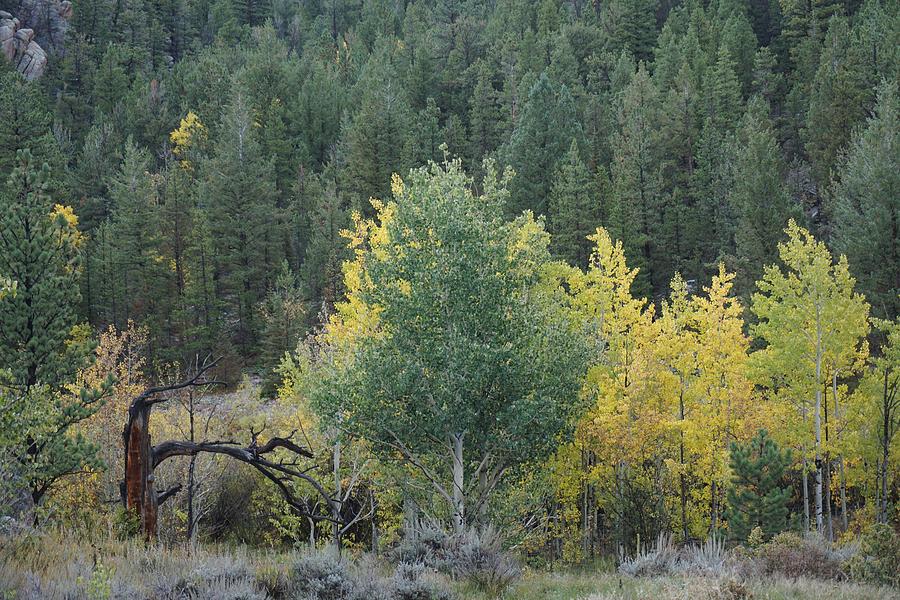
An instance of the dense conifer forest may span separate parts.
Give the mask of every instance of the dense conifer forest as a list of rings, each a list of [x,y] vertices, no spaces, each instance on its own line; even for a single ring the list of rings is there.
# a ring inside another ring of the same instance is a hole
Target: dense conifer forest
[[[897,597],[900,571],[900,98],[900,3],[879,0],[0,0],[0,594],[15,598],[216,598],[273,599],[606,598]]]

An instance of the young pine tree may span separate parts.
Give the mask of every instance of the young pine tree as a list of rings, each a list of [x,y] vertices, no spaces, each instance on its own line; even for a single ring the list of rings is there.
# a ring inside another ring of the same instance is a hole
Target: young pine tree
[[[530,91],[528,98],[506,150],[508,161],[516,173],[511,185],[508,212],[512,215],[517,215],[527,209],[539,214],[546,214],[552,176],[560,159],[564,155],[572,140],[582,138],[581,126],[578,121],[571,95],[565,87],[556,87],[543,72]]]
[[[0,194],[0,271],[15,276],[15,291],[0,304],[0,450],[14,456],[17,470],[34,504],[38,504],[52,485],[62,477],[81,470],[86,465],[97,466],[95,448],[78,435],[71,434],[71,427],[90,416],[98,407],[102,392],[85,390],[73,393],[69,386],[77,370],[87,364],[92,350],[84,332],[76,326],[76,308],[80,301],[78,281],[80,240],[75,216],[70,208],[53,203],[46,192],[49,167],[36,169],[30,151],[23,150],[18,153],[18,163]]]
[[[654,269],[654,260],[657,248],[662,202],[658,134],[658,126],[660,119],[660,95],[642,63],[637,73],[622,94],[618,114],[619,130],[613,139],[613,160],[611,172],[613,203],[610,224],[615,236],[621,239],[630,263],[640,268],[632,290],[637,296],[650,294],[654,284],[663,285]]]
[[[246,357],[254,352],[259,330],[257,305],[265,294],[269,276],[280,262],[284,238],[281,233],[276,201],[275,179],[272,161],[263,156],[249,111],[241,96],[237,95],[228,111],[213,156],[206,165],[206,181],[202,192],[203,206],[210,230],[213,253],[211,257],[217,296],[223,301],[226,311],[225,317],[234,323],[234,342]]]
[[[0,315],[0,369],[8,373],[10,386],[24,394],[40,384],[59,390],[68,382],[87,357],[89,349],[69,342],[77,318],[76,309],[81,300],[78,283],[80,260],[78,249],[80,238],[76,228],[77,222],[70,208],[54,204],[45,191],[50,168],[38,169],[29,150],[18,152],[18,162],[0,194],[0,273],[8,274],[16,280],[16,295],[6,299]]]
[[[875,115],[853,141],[839,171],[840,180],[833,183],[833,240],[836,250],[847,254],[853,272],[857,277],[876,314],[884,318],[893,319],[900,313],[900,241],[897,236],[900,223],[900,151],[898,147],[898,90],[896,81],[880,86]]]
[[[562,160],[555,174],[550,193],[548,216],[548,229],[551,234],[551,249],[554,254],[581,268],[586,268],[593,245],[588,236],[596,231],[601,222],[601,204],[592,175],[581,159],[576,140],[573,140],[567,155]]]
[[[768,107],[762,98],[755,98],[744,117],[736,137],[734,151],[734,176],[727,196],[730,210],[735,219],[735,246],[739,269],[740,292],[745,295],[751,291],[753,282],[761,277],[764,265],[774,263],[778,257],[777,243],[783,238],[784,229],[789,219],[797,215],[783,180],[785,165],[768,117]]]
[[[285,260],[281,265],[273,286],[260,306],[260,312],[263,323],[263,329],[261,337],[261,360],[264,371],[264,382],[262,394],[272,397],[280,383],[277,368],[286,353],[295,349],[304,330],[304,315],[306,311],[298,279]]]
[[[764,429],[760,430],[752,441],[746,444],[731,443],[731,468],[733,472],[732,487],[727,491],[728,504],[726,515],[731,539],[746,541],[751,531],[759,526],[767,539],[787,528],[787,502],[791,496],[789,488],[781,487],[785,469],[790,463],[790,451],[782,452]]]

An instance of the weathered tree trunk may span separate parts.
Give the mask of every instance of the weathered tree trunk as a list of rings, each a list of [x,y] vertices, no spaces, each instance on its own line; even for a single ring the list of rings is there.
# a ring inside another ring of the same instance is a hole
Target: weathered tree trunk
[[[465,527],[465,510],[464,465],[464,433],[450,434],[450,441],[452,449],[452,464],[453,486],[452,494],[453,504],[453,522],[454,530],[458,533],[462,532]]]
[[[156,537],[158,506],[182,489],[180,484],[160,493],[154,487],[154,469],[167,459],[177,456],[195,456],[201,452],[226,455],[251,466],[278,487],[288,504],[300,515],[316,520],[340,520],[340,503],[329,496],[323,487],[303,469],[297,467],[295,462],[269,460],[265,455],[280,450],[290,453],[295,458],[313,459],[313,453],[292,442],[290,438],[273,437],[265,445],[258,445],[255,431],[249,446],[243,449],[234,442],[203,442],[170,440],[152,447],[149,429],[151,409],[154,404],[167,401],[171,397],[161,396],[164,392],[219,382],[199,381],[203,374],[215,365],[215,361],[202,367],[192,379],[176,385],[149,389],[132,401],[123,433],[125,456],[124,478],[120,488],[123,503],[126,509],[140,519],[141,529],[146,540]],[[310,485],[324,500],[328,509],[328,515],[312,514],[304,501],[295,497],[289,484],[291,480],[300,480]]]
[[[123,490],[123,498],[126,510],[140,520],[141,529],[146,539],[152,539],[157,534],[157,521],[158,499],[154,484],[151,443],[149,428],[149,421],[151,406],[139,399],[130,407],[128,419],[123,434],[125,449],[125,476]]]

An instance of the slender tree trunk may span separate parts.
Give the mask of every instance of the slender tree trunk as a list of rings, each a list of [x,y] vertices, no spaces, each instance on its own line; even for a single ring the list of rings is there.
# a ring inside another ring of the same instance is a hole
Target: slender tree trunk
[[[333,466],[335,498],[339,500],[342,496],[342,489],[340,469],[341,469],[341,445],[340,441],[335,441],[333,451]],[[340,556],[342,548],[341,531],[341,524],[336,520],[333,525],[333,542],[337,555]]]
[[[846,480],[843,456],[841,454],[838,459],[840,478],[841,517],[842,531],[846,532],[848,528],[847,502],[846,495]],[[838,435],[838,439],[840,439],[840,435],[843,425],[840,421],[841,418],[838,401],[837,382],[838,371],[836,369],[833,378],[833,397],[835,409],[835,417],[839,420]]]
[[[679,456],[680,464],[680,472],[679,476],[680,486],[680,502],[683,540],[686,544],[689,538],[689,534],[687,520],[687,499],[686,480],[684,471],[685,467],[685,453],[684,434],[683,429],[680,432]],[[683,378],[682,380],[679,401],[679,413],[680,421],[683,423],[685,419],[684,390]]]
[[[195,484],[196,454],[190,459],[188,478],[188,498],[187,537],[191,547],[195,547],[196,543],[196,521],[194,505],[195,495]],[[194,405],[193,390],[189,390],[189,438],[192,443],[196,442],[195,435]]]
[[[846,480],[843,457],[840,457],[838,461],[839,465],[840,479],[841,516],[842,531],[845,532],[849,529],[847,509],[846,486]]]
[[[816,529],[817,533],[824,536],[823,499],[822,440],[822,401],[821,376],[822,364],[821,335],[817,324],[817,338],[816,361],[815,365],[816,385],[814,415],[815,445],[815,507]]]
[[[829,424],[828,415],[827,384],[825,387],[823,404],[824,414],[824,431],[826,451],[824,453],[823,467],[824,471],[823,480],[823,491],[825,510],[825,536],[828,541],[833,541],[833,517],[832,506],[831,483],[831,464],[829,447]]]
[[[372,505],[371,532],[371,551],[377,556],[379,552],[379,537],[377,513],[377,501],[374,490],[370,490],[370,498]]]
[[[590,525],[588,517],[588,495],[587,482],[585,482],[581,489],[581,550],[582,556],[587,556],[590,543],[588,539],[590,529]],[[587,452],[583,447],[581,450],[581,473],[587,473]]]
[[[711,516],[710,521],[709,536],[714,537],[716,533],[718,524],[718,512],[719,508],[718,503],[718,495],[717,482],[712,480],[711,485]]]
[[[891,426],[890,420],[891,406],[889,388],[889,370],[885,368],[883,392],[883,412],[882,435],[882,458],[880,472],[881,484],[880,493],[881,499],[879,507],[878,521],[882,523],[887,523],[888,519],[888,492],[887,487]]]
[[[458,533],[463,532],[465,525],[464,471],[464,433],[450,434],[450,441],[452,448],[452,464],[453,486],[452,494],[453,504],[453,522],[454,530]]]
[[[808,534],[811,522],[810,519],[809,496],[809,488],[807,462],[808,462],[805,453],[805,447],[802,447],[803,456],[802,463],[802,487],[804,523],[804,532]]]
[[[824,470],[823,479],[823,493],[825,529],[825,538],[829,541],[833,541],[833,515],[831,501],[831,462],[827,451],[824,457],[823,466]]]

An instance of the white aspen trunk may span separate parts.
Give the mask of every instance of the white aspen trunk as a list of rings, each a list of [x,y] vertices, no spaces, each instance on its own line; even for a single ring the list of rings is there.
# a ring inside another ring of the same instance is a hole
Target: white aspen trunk
[[[817,312],[816,352],[815,369],[815,379],[816,385],[814,415],[815,443],[815,506],[816,528],[818,534],[824,535],[823,502],[823,482],[821,445],[822,441],[822,391],[821,386],[822,352],[821,329]]]
[[[880,471],[881,486],[879,487],[880,498],[878,514],[878,521],[882,523],[888,523],[888,491],[887,486],[890,443],[890,409],[888,379],[889,375],[888,370],[885,370],[884,378],[883,399],[882,415],[883,419],[882,428],[882,457]]]
[[[808,482],[807,461],[805,453],[805,446],[802,449],[803,454],[802,465],[803,510],[804,516],[804,532],[808,534],[810,527],[810,514],[809,505]]]
[[[453,486],[452,494],[453,504],[453,521],[454,531],[458,533],[462,532],[465,527],[464,471],[464,433],[450,434],[450,440],[452,448],[452,464]]]
[[[842,455],[838,458],[840,477],[841,518],[842,526],[842,531],[846,532],[848,528],[847,501],[846,496],[846,480],[843,457]],[[838,370],[835,371],[833,378],[833,395],[835,410],[835,416],[838,420],[839,426],[837,430],[838,439],[840,440],[840,436],[843,426],[840,421],[841,418],[838,401],[837,384],[837,378]]]
[[[342,492],[341,478],[340,474],[341,452],[341,445],[340,441],[336,441],[334,445],[333,454],[333,465],[335,492],[335,498],[340,500]],[[337,555],[340,556],[341,550],[341,525],[336,519],[333,525],[333,542]]]

